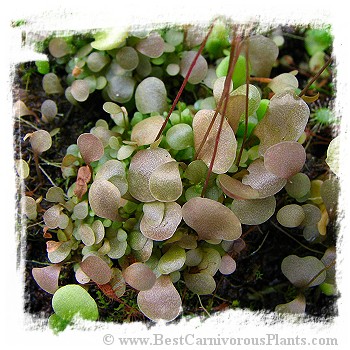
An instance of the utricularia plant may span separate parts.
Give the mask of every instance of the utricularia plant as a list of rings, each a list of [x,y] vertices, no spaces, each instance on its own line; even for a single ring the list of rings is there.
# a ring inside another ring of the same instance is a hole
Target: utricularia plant
[[[54,330],[64,329],[77,316],[95,321],[99,316],[96,304],[88,292],[89,286],[96,285],[110,297],[119,301],[128,287],[137,290],[137,306],[148,319],[171,321],[180,315],[182,308],[181,297],[175,285],[180,279],[189,290],[198,295],[212,294],[216,287],[215,274],[229,275],[236,271],[236,259],[246,244],[241,234],[250,226],[259,225],[269,220],[276,214],[277,224],[287,228],[302,227],[306,241],[321,241],[327,234],[327,222],[336,215],[337,192],[339,187],[337,173],[329,172],[329,179],[310,179],[303,171],[306,159],[304,131],[311,115],[307,102],[314,100],[299,89],[295,71],[268,78],[279,54],[279,48],[271,37],[255,33],[243,33],[241,28],[234,28],[217,21],[205,36],[198,28],[180,28],[127,35],[111,31],[95,34],[95,40],[71,54],[74,49],[65,38],[53,38],[49,44],[50,53],[66,64],[68,86],[65,91],[67,99],[74,104],[85,101],[92,92],[99,89],[107,101],[100,107],[111,116],[109,120],[99,119],[90,131],[79,136],[76,143],[69,146],[61,164],[62,176],[71,184],[67,191],[55,186],[49,189],[44,200],[52,204],[43,216],[49,266],[33,268],[33,276],[40,287],[53,295],[52,305],[55,312],[48,321]],[[325,283],[334,284],[335,249],[329,248],[321,259],[291,255],[282,260],[282,271],[289,281],[301,289]],[[186,84],[192,88],[204,87],[208,97],[198,99],[193,105],[187,105],[180,100],[180,92],[170,107],[163,79],[177,75],[184,77],[181,92]],[[43,80],[43,87],[47,94],[63,93],[64,89],[53,73],[47,73]],[[29,220],[36,220],[37,204],[31,197],[24,197],[24,212]],[[276,308],[280,310],[304,312],[304,296],[299,296],[296,300]],[[58,284],[62,267],[73,269],[76,283],[63,286]],[[46,123],[55,118],[57,111],[51,102],[45,101],[42,111]],[[333,146],[328,159],[332,172],[336,164],[336,153]],[[276,203],[276,196],[284,190],[287,194],[287,203]],[[252,77],[261,78],[268,86],[254,85]],[[37,147],[33,147],[34,154],[41,154]]]

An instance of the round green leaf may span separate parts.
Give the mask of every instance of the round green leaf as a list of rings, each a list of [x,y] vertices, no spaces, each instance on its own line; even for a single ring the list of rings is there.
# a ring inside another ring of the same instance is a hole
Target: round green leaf
[[[57,316],[61,318],[66,321],[70,321],[76,316],[80,317],[86,320],[96,321],[99,316],[97,305],[95,301],[85,289],[78,285],[71,284],[62,287],[57,290],[54,295],[52,301],[52,305],[53,309]]]
[[[150,177],[149,182],[149,188],[152,195],[156,200],[163,202],[172,202],[177,200],[181,196],[183,187],[179,171],[179,166],[177,162],[172,161],[160,165],[154,170]]]
[[[214,291],[216,287],[216,283],[214,279],[210,274],[206,273],[199,273],[193,274],[185,273],[184,275],[184,279],[187,287],[194,293],[199,295],[212,294]]]
[[[175,245],[170,248],[160,259],[158,263],[158,269],[160,273],[164,274],[168,274],[174,271],[181,269],[184,264],[186,260],[186,256],[185,249]]]

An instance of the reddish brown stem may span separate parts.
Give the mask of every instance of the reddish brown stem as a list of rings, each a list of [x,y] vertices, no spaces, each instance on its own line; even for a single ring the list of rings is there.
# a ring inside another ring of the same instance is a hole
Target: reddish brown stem
[[[306,93],[309,88],[318,78],[328,66],[332,61],[332,57],[330,57],[327,62],[323,65],[317,73],[308,83],[303,90],[299,93],[299,97],[302,97]]]
[[[271,82],[272,80],[271,78],[261,77],[250,77],[249,79],[250,81],[254,81],[262,83],[267,83],[267,84]]]
[[[224,104],[221,117],[220,123],[216,137],[214,147],[213,153],[204,185],[202,190],[201,197],[204,197],[209,181],[210,175],[211,175],[216,156],[219,142],[222,129],[227,107],[229,90],[232,77],[234,70],[238,57],[240,51],[240,47],[241,37],[237,36],[235,40],[233,38],[231,45],[230,59],[229,64],[228,73],[225,79],[223,92],[220,101],[219,105],[217,106],[215,114],[217,115],[220,107],[221,107],[222,101],[224,101]]]
[[[195,160],[197,159],[206,141],[215,121],[220,110],[225,97],[228,93],[228,91],[227,91],[226,95],[224,94],[225,88],[224,90],[216,108],[215,113],[212,119],[204,136],[195,154],[194,159]],[[234,57],[234,62],[233,67],[235,66],[240,50],[240,48],[238,48],[238,52],[235,58]],[[233,46],[231,46],[230,62],[228,63],[231,64],[232,62],[232,58]],[[228,84],[228,89],[226,89],[229,90],[229,86]],[[226,79],[225,82],[226,84]]]
[[[39,167],[39,157],[37,153],[35,151],[34,154],[34,158],[36,170],[38,177],[38,178],[40,185],[44,182],[43,181],[41,171]]]
[[[205,46],[209,36],[211,34],[214,24],[212,24],[209,29],[207,34],[202,43],[196,55],[191,64],[182,84],[172,105],[162,126],[158,133],[156,138],[155,141],[159,139],[161,136],[168,122],[170,117],[176,106],[186,85],[194,67],[199,57]]]
[[[244,147],[244,146],[246,142],[248,131],[248,125],[249,109],[248,111],[249,105],[249,81],[250,77],[249,70],[249,39],[248,39],[245,47],[246,65],[246,88],[245,109],[245,128],[241,147],[236,162],[237,167],[238,167],[241,159]]]

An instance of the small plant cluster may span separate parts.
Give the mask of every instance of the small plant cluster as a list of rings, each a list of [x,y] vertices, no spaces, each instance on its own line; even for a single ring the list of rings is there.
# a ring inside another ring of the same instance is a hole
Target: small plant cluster
[[[235,272],[240,253],[247,246],[242,233],[250,227],[263,224],[275,216],[278,224],[286,228],[301,228],[306,241],[310,243],[321,242],[327,237],[327,223],[336,219],[339,188],[338,173],[338,138],[332,141],[327,159],[331,172],[323,179],[311,179],[303,171],[306,159],[305,131],[310,115],[309,102],[318,99],[305,96],[307,89],[300,90],[295,70],[269,78],[279,54],[279,47],[268,35],[245,33],[219,21],[211,26],[206,37],[194,27],[187,30],[181,28],[130,34],[111,31],[97,33],[92,41],[78,48],[67,38],[51,38],[48,47],[57,64],[66,65],[65,91],[55,73],[44,71],[43,88],[47,95],[63,93],[73,105],[87,100],[90,94],[99,89],[106,101],[101,108],[110,116],[110,120],[99,119],[89,132],[80,134],[75,144],[69,146],[61,164],[62,177],[69,185],[67,190],[57,186],[50,187],[43,200],[51,205],[43,214],[44,228],[49,266],[32,268],[33,277],[42,289],[53,295],[52,304],[55,313],[49,319],[50,326],[56,331],[64,329],[77,315],[88,320],[99,319],[98,307],[86,288],[94,283],[110,298],[119,301],[129,287],[137,290],[137,306],[148,319],[172,321],[181,314],[182,302],[176,284],[181,280],[191,292],[200,295],[213,294],[217,285],[214,276],[218,273],[229,275]],[[275,307],[278,312],[304,313],[306,302],[302,292],[307,288],[319,285],[332,294],[335,290],[335,247],[329,247],[320,260],[314,256],[300,257],[291,254],[282,261],[282,273],[300,292],[295,300]],[[28,135],[39,175],[38,159],[52,144],[51,136],[47,131],[39,130]],[[185,79],[171,108],[162,78],[178,76]],[[30,221],[37,220],[40,203],[30,195],[22,197],[22,212]],[[206,91],[193,105],[178,100],[188,81],[188,92],[199,86]],[[57,116],[57,105],[51,100],[46,100],[41,107],[42,121],[49,123]],[[77,283],[59,286],[59,276],[63,267],[70,267]],[[20,116],[33,114],[22,101],[16,101],[15,112]],[[19,174],[24,178],[29,174],[29,166],[23,159],[16,162]],[[325,73],[329,62],[320,69]]]

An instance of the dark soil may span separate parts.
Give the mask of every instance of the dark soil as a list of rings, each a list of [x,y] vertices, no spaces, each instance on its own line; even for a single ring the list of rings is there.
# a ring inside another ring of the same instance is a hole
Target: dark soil
[[[217,289],[214,296],[201,296],[202,303],[213,313],[229,308],[236,307],[254,310],[262,310],[273,311],[276,305],[290,301],[297,291],[291,285],[282,273],[280,268],[283,258],[291,254],[305,256],[311,253],[268,222],[258,227],[243,227],[246,248],[237,258],[237,271],[229,276],[217,277]],[[110,119],[102,110],[103,101],[101,95],[96,93],[78,108],[73,106],[62,96],[49,97],[57,102],[59,113],[64,116],[57,119],[55,127],[60,128],[60,132],[53,138],[53,146],[43,157],[53,162],[60,162],[65,154],[66,148],[73,143],[82,132],[88,132],[97,120],[101,118]],[[43,236],[41,225],[34,225],[27,228],[26,253],[25,260],[24,311],[36,317],[48,318],[52,313],[51,301],[52,296],[39,288],[31,276],[31,268],[45,266],[39,263],[49,263],[46,254],[46,240]],[[17,66],[13,89],[14,100],[22,99],[31,110],[39,110],[42,102],[47,98],[41,87],[41,75],[35,72],[31,74],[28,86],[29,90],[24,90],[27,82],[23,77],[25,73],[33,67],[33,63]],[[308,290],[306,314],[314,317],[332,319],[337,313],[336,302],[337,298],[325,296],[316,288]],[[304,171],[313,179],[325,173],[324,161],[327,142],[315,143],[320,140],[315,137],[308,148],[307,161]],[[293,63],[288,67],[280,65],[273,70],[273,75],[299,68],[299,64],[308,60],[302,41],[286,36],[284,46],[280,53],[280,57],[287,54],[293,56]],[[29,124],[14,122],[14,149],[16,158],[22,157],[26,160],[33,158],[27,141],[22,140],[27,133],[35,131]],[[97,287],[92,287],[90,291],[100,304],[103,300],[108,303],[108,308],[101,308],[99,319],[120,322],[114,310],[118,308],[119,303],[102,296]],[[204,314],[195,295],[185,290],[182,283],[178,281],[177,286],[184,299],[184,315]],[[45,197],[46,189],[52,186],[45,177],[45,183],[37,189],[38,178],[33,168],[25,184],[25,191],[30,192],[35,190],[34,198]],[[47,166],[43,162],[42,166],[54,182],[61,178],[60,167]],[[325,246],[335,243],[336,230],[327,236],[328,241],[312,245],[313,249],[325,250]],[[59,282],[66,285],[73,278],[70,271],[63,271]],[[297,75],[301,87],[305,85],[310,74],[301,72]],[[296,229],[287,231],[294,237],[305,244],[301,232]],[[39,128],[47,128],[39,119],[32,117],[26,119]],[[320,132],[319,136],[330,140],[330,129],[325,129]],[[298,32],[293,28],[283,28],[284,32],[302,36],[302,31]],[[330,98],[325,94],[320,96],[319,102],[327,106]],[[176,97],[177,87],[175,83],[171,90],[172,98]],[[192,95],[188,93],[183,97],[188,103]],[[277,201],[282,200],[285,194],[282,190]],[[135,320],[139,317],[135,313]],[[272,221],[277,222],[273,216]]]

